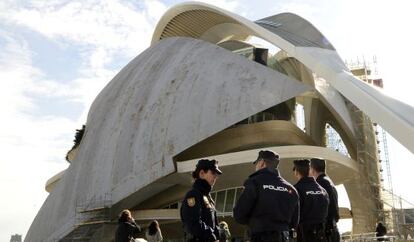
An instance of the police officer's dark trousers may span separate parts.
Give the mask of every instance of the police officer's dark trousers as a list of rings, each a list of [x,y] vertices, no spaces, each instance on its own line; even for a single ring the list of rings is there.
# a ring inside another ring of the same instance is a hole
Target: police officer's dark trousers
[[[327,242],[340,242],[340,235],[336,225],[336,222],[330,222],[326,224],[326,234]]]
[[[185,242],[203,242],[203,240],[195,238],[190,238],[192,239],[184,239]]]
[[[190,233],[188,232],[184,232],[184,242],[199,242],[203,241],[195,237]]]
[[[263,232],[251,235],[251,241],[254,242],[289,242],[289,232],[287,231],[279,232],[281,231],[271,231],[267,232]]]
[[[299,225],[299,229],[298,233],[297,242],[327,242],[324,226],[323,224],[313,224],[309,225]]]

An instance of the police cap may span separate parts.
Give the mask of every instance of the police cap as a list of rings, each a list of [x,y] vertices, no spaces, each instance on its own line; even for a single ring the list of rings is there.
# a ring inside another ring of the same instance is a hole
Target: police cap
[[[254,162],[253,160],[253,164],[255,164],[259,161],[263,159],[269,162],[278,162],[279,160],[279,155],[274,153],[274,152],[267,150],[261,150],[258,155],[258,157]]]
[[[196,166],[196,168],[202,169],[205,170],[211,170],[217,173],[218,174],[222,174],[222,172],[218,167],[218,161],[214,160],[203,159],[199,160]]]

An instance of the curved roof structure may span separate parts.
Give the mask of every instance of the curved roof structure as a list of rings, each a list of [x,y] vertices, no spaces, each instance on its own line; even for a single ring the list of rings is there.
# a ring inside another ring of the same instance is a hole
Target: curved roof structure
[[[152,40],[153,44],[164,38],[175,36],[183,36],[201,39],[215,44],[227,40],[245,40],[251,36],[255,36],[263,39],[286,51],[290,56],[294,57],[319,76],[324,79],[338,91],[360,109],[374,120],[379,123],[402,144],[413,153],[414,151],[414,142],[412,138],[414,134],[414,108],[406,104],[385,95],[380,91],[362,82],[351,74],[329,41],[311,24],[299,16],[289,13],[284,13],[269,17],[253,22],[238,15],[210,5],[202,3],[189,2],[177,5],[168,10],[160,20],[154,32]],[[343,120],[349,119],[343,116]],[[352,130],[352,126],[347,129]]]

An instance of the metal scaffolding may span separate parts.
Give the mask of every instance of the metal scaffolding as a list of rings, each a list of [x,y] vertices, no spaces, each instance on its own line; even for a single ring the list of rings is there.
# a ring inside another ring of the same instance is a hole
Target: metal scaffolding
[[[325,127],[326,137],[326,143],[327,147],[332,149],[340,153],[349,157],[350,157],[349,153],[342,139],[336,130],[328,124],[327,123]]]
[[[393,189],[391,169],[387,139],[387,132],[380,126],[376,123],[373,123],[374,127],[376,142],[378,149],[379,164],[380,184],[381,188],[380,199],[383,204],[383,209],[379,210],[380,217],[384,218],[384,222],[389,229],[389,232],[399,238],[414,237],[414,209],[406,209],[409,208],[414,208],[414,204],[411,203],[394,193]],[[364,58],[346,62],[347,66],[354,75],[363,81],[378,88],[382,88],[384,87],[382,79],[378,77],[377,60],[374,55],[371,62],[366,61]]]
[[[63,242],[76,241],[82,242],[90,241],[93,237],[97,230],[101,229],[103,225],[111,223],[110,218],[110,207],[112,203],[111,197],[111,193],[107,193],[99,197],[92,197],[87,200],[83,201],[77,201],[76,205],[76,209],[74,219],[75,223],[72,231],[66,235],[65,231],[57,237],[62,239],[57,239],[53,241]]]

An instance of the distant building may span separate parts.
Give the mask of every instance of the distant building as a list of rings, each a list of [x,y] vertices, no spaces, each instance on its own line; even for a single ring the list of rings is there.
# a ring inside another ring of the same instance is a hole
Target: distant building
[[[11,242],[22,242],[22,235],[16,234],[14,235],[12,235],[10,241]]]

